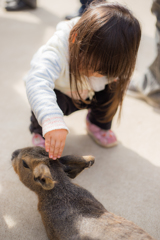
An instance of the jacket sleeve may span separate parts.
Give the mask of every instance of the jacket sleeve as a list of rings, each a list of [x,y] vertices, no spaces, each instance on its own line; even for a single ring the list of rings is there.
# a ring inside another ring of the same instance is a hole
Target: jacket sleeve
[[[55,86],[54,82],[58,79],[61,71],[61,60],[58,54],[58,51],[54,47],[49,45],[45,45],[44,47],[40,49],[34,57],[31,63],[32,67],[26,79],[26,89],[27,95],[31,108],[35,115],[40,125],[42,126],[43,136],[48,132],[52,130],[59,129],[68,129],[63,119],[63,114],[57,103],[56,95],[53,90]]]

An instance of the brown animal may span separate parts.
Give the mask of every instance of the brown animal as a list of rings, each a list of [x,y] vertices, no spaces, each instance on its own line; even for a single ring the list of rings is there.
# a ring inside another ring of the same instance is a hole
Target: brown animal
[[[80,156],[65,156],[55,161],[49,159],[48,154],[42,147],[30,147],[14,151],[12,155],[12,161],[15,172],[19,175],[20,180],[30,189],[38,195],[38,208],[49,239],[52,240],[126,240],[153,240],[153,238],[140,228],[133,223],[125,219],[107,211],[102,204],[95,199],[91,193],[79,186],[72,183],[70,178],[75,178],[82,170],[91,166],[94,162],[94,157],[90,156],[78,157]]]

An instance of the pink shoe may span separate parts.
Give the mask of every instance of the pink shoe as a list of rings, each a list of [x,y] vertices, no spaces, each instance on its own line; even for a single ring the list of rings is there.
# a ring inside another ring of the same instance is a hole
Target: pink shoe
[[[88,116],[86,117],[86,121],[87,131],[88,133],[95,142],[101,146],[107,148],[112,147],[118,144],[117,138],[116,137],[112,130],[104,130],[93,124],[89,121]]]
[[[32,142],[34,146],[39,146],[45,148],[45,141],[40,134],[34,133],[33,132]]]

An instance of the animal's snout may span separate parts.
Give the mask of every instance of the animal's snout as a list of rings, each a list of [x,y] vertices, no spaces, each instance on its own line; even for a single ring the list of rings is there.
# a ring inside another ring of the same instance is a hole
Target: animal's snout
[[[17,157],[20,152],[20,149],[17,150],[12,153],[11,161],[12,160],[16,157]]]

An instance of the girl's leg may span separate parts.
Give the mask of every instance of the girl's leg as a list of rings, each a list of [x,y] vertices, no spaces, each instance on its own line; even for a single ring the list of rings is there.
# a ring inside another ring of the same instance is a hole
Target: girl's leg
[[[65,115],[69,115],[74,112],[78,110],[78,108],[76,108],[71,99],[71,98],[66,95],[58,90],[55,89],[54,91],[55,91],[57,98],[57,102],[60,108],[64,114]],[[33,135],[32,141],[33,143],[33,145],[40,146],[44,147],[44,143],[45,143],[44,139],[42,135],[42,128],[39,124],[33,112],[32,111],[31,119],[30,117],[31,122],[30,127],[29,126],[30,131]]]
[[[96,105],[100,106],[98,107],[100,108],[95,107],[95,105],[94,100],[91,104],[91,110],[88,117],[89,117],[90,122],[91,122],[101,128],[105,130],[109,130],[111,127],[111,125],[112,121],[106,122],[107,123],[102,123],[98,121],[99,118],[103,118],[104,112],[100,111],[102,110],[102,105],[106,103],[113,97],[113,93],[111,93],[111,92],[108,85],[106,85],[105,89],[101,91],[97,92],[95,92],[94,99],[96,99]],[[110,104],[109,103],[107,107],[105,107],[106,111],[110,106]]]
[[[94,1],[92,0],[80,0],[81,5],[82,3],[81,7],[79,11],[83,13],[84,12],[86,11],[88,5],[92,2]]]
[[[79,110],[73,103],[72,99],[71,98],[60,91],[55,89],[54,91],[55,91],[57,99],[58,106],[59,106],[65,116],[67,116],[76,111]]]
[[[136,74],[132,79],[128,87],[128,89],[127,94],[132,97],[145,100],[148,104],[156,108],[160,108],[160,0],[154,0],[152,6],[151,10],[156,16],[156,37],[155,41],[157,46],[156,52],[156,56],[154,60],[149,67],[145,70],[144,74]]]
[[[77,12],[71,14],[66,16],[65,19],[67,20],[71,20],[73,18],[80,16],[86,11],[89,4],[95,0],[80,0],[81,6]],[[100,3],[102,0],[99,0]]]
[[[114,133],[110,130],[112,121],[102,123],[98,121],[99,118],[103,118],[104,112],[101,111],[103,106],[102,105],[107,102],[113,97],[113,93],[111,93],[111,92],[108,85],[106,85],[105,89],[101,91],[97,92],[95,92],[95,96],[94,97],[96,100],[96,107],[98,104],[99,108],[95,107],[95,103],[94,101],[91,103],[90,110],[88,113],[86,120],[87,126],[87,130],[90,136],[100,145],[104,147],[111,147],[117,145],[117,139]],[[109,103],[107,107],[105,107],[106,111],[110,106],[110,104]]]

